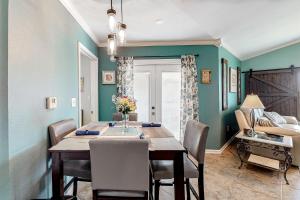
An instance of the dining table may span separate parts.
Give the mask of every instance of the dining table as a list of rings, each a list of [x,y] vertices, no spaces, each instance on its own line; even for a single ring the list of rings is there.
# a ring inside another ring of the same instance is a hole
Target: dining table
[[[90,152],[89,141],[91,140],[105,138],[134,138],[138,136],[127,134],[123,131],[115,135],[107,134],[104,134],[112,132],[109,130],[117,130],[116,127],[122,128],[122,124],[116,124],[115,127],[110,127],[108,122],[92,122],[68,134],[57,144],[48,149],[49,153],[51,154],[52,160],[51,169],[52,167],[52,199],[59,200],[64,198],[64,178],[63,165],[65,160],[90,160]],[[184,182],[184,169],[183,156],[186,151],[185,149],[179,141],[175,139],[174,135],[162,125],[159,127],[142,127],[140,122],[129,122],[128,127],[136,129],[140,134],[138,137],[149,141],[149,160],[172,160],[174,169],[174,196],[175,200],[181,200],[185,199]],[[101,133],[98,135],[90,135],[78,136],[75,134],[77,130],[95,130]]]

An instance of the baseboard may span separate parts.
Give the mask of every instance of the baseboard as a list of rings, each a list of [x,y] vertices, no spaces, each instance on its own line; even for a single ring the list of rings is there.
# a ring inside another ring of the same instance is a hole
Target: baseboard
[[[234,139],[235,137],[238,133],[234,134],[219,150],[211,149],[206,149],[205,153],[210,154],[222,154],[225,149],[229,146]]]

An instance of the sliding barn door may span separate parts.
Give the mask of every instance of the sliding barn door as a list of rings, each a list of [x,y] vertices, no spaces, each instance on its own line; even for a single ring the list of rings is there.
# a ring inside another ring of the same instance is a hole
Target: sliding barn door
[[[273,111],[277,112],[282,115],[288,115],[295,116],[300,120],[300,116],[299,110],[300,108],[299,103],[299,86],[300,82],[299,79],[300,72],[295,69],[284,69],[280,70],[276,70],[256,71],[246,73],[246,93],[248,94],[253,93],[258,95],[262,101],[266,108],[266,111]]]

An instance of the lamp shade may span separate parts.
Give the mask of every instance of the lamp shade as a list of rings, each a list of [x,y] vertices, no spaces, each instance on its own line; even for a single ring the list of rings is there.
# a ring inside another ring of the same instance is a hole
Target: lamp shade
[[[253,94],[249,94],[251,95],[247,95],[241,107],[242,108],[257,109],[263,109],[265,108],[263,104],[257,95]]]

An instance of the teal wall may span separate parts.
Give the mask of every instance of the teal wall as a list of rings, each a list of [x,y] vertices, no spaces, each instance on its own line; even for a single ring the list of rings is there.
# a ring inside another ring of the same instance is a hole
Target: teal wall
[[[8,73],[8,18],[8,0],[1,0],[0,3],[0,131],[1,129],[0,136],[0,191],[1,199],[9,199],[9,173],[8,150],[8,81],[7,77]]]
[[[9,88],[8,92],[9,124],[9,149],[10,169],[12,193],[11,192],[12,199],[16,199],[49,198],[51,194],[50,184],[51,180],[50,171],[48,167],[48,156],[47,152],[48,144],[48,139],[47,126],[52,123],[62,119],[71,118],[78,119],[78,115],[77,108],[71,107],[71,97],[78,97],[77,42],[79,41],[87,47],[97,56],[98,50],[96,45],[88,36],[79,25],[58,0],[37,1],[29,0],[16,0],[10,1],[9,10],[9,59],[8,80]],[[56,96],[58,100],[58,107],[54,110],[45,110],[45,98],[48,96]]]
[[[253,58],[246,60],[242,62],[242,67],[243,71],[248,71],[249,69],[258,70],[265,69],[269,69],[286,68],[291,66],[292,64],[296,66],[300,67],[300,43],[299,43],[292,45],[273,51]]]
[[[237,101],[237,93],[233,93],[229,92],[228,97],[228,109],[222,112],[221,113],[221,139],[220,143],[223,144],[235,134],[239,131],[236,120],[234,111],[238,108]],[[228,61],[228,67],[232,68],[237,69],[237,67],[241,67],[241,61],[227,50],[225,48],[221,47],[219,49],[219,59],[220,71],[221,69],[222,64],[221,63],[221,59],[224,58]],[[220,103],[220,107],[222,107],[222,81],[220,81]],[[226,126],[229,126],[229,130],[227,130]],[[222,79],[221,74],[220,72],[220,80]]]
[[[197,61],[199,80],[200,82],[200,69],[204,68],[208,68],[212,70],[212,83],[208,85],[198,83],[199,91],[199,112],[200,120],[209,125],[210,129],[208,140],[208,148],[213,149],[219,149],[225,142],[225,138],[222,127],[223,123],[221,122],[223,113],[222,115],[220,100],[220,87],[221,89],[220,80],[220,68],[221,70],[219,53],[225,56],[234,67],[239,66],[239,61],[227,51],[214,46],[198,46],[165,46],[143,47],[137,47],[123,48],[119,49],[119,55],[126,56],[163,56],[174,55],[195,54],[199,54]],[[99,89],[99,120],[111,120],[114,107],[111,101],[111,96],[116,93],[116,85],[104,85],[100,84]],[[101,77],[102,70],[116,70],[116,62],[111,62],[106,52],[106,48],[99,48],[99,77]],[[228,113],[235,108],[233,95],[230,95],[230,106],[231,110],[226,113]]]

